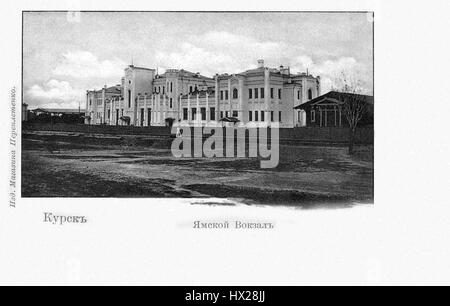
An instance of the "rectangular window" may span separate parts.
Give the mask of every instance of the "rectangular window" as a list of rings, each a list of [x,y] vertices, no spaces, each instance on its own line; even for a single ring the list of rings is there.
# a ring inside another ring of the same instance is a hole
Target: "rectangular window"
[[[274,122],[274,111],[271,111],[271,122]]]
[[[165,86],[163,86],[162,89],[162,93],[165,94]]]
[[[223,91],[220,91],[220,100],[223,100],[224,99],[224,95]]]
[[[311,110],[311,122],[315,122],[315,110]]]
[[[128,90],[128,108],[131,108],[131,90]]]
[[[173,82],[170,82],[170,92],[173,92]]]
[[[258,88],[256,88],[254,89],[255,93],[255,99],[258,99]]]
[[[188,120],[188,108],[183,108],[183,120]]]
[[[196,108],[192,108],[192,120],[196,120],[197,109]]]
[[[220,111],[220,118],[223,118],[223,111]]]
[[[202,121],[206,121],[206,108],[202,107],[201,110],[201,119]]]
[[[282,89],[278,89],[278,99],[281,99],[282,97]]]
[[[173,101],[171,97],[170,99],[170,108],[174,107],[173,106]]]
[[[239,95],[239,92],[235,87],[232,92],[232,95],[233,99],[238,99]]]
[[[249,94],[249,97],[247,98],[252,99],[253,90],[251,89],[248,90]]]
[[[271,99],[274,99],[274,88],[271,88],[270,91],[270,95]]]
[[[229,115],[229,112],[227,110],[225,113],[225,114],[226,119]]]
[[[233,111],[232,114],[233,117],[237,118],[238,116],[238,111]]]
[[[260,95],[261,99],[264,99],[264,88],[260,88],[260,92],[261,94]]]
[[[258,114],[259,114],[258,111],[255,111],[255,121],[259,121]]]
[[[215,108],[213,107],[211,107],[210,110],[210,120],[216,120]]]
[[[253,115],[253,111],[249,111],[249,121],[253,121],[253,117],[252,119]]]
[[[225,90],[225,100],[228,100],[229,94],[228,90]]]
[[[297,99],[300,100],[300,95],[301,95],[300,91],[301,90],[297,91]]]
[[[265,111],[261,111],[261,122],[264,122],[265,120]]]
[[[283,112],[279,111],[279,122],[282,122],[282,113]]]

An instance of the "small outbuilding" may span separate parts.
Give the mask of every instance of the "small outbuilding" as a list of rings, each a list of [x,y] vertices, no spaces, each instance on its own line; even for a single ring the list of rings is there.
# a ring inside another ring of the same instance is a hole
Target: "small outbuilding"
[[[358,126],[369,126],[374,124],[374,101],[373,96],[354,94],[331,91],[326,94],[318,97],[295,107],[298,110],[304,110],[306,113],[306,126],[317,127],[347,127],[349,126],[345,112],[346,104],[356,100],[365,104],[365,108],[366,110],[358,124]]]

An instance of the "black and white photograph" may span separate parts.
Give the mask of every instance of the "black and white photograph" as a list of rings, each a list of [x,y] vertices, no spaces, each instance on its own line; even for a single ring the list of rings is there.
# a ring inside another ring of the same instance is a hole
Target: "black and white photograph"
[[[208,198],[228,200],[227,204],[270,205],[287,205],[300,208],[328,207],[332,208],[373,204],[374,176],[373,158],[374,152],[373,38],[374,24],[373,12],[70,12],[23,12],[23,50],[24,72],[22,143],[22,197],[107,197]]]
[[[446,17],[450,3],[444,0],[403,2],[382,0],[250,1],[190,1],[46,0],[36,1],[18,0],[6,3],[1,11],[2,37],[0,87],[4,107],[0,143],[2,161],[0,220],[0,286],[145,286],[152,287],[145,300],[152,304],[157,298],[174,305],[245,304],[289,305],[299,303],[299,286],[446,286],[450,284],[450,209],[447,192],[450,181],[450,144],[448,134],[448,88],[450,19]]]

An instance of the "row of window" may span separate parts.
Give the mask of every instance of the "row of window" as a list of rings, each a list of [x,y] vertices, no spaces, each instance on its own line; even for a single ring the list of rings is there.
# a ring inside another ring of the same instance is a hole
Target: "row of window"
[[[189,93],[197,92],[198,90],[198,89],[197,85],[191,85],[193,86],[189,86]]]
[[[258,100],[259,96],[264,99],[264,88],[257,88],[253,89],[249,89],[249,94],[248,98],[253,100],[253,97]],[[220,100],[228,100],[228,90],[223,90],[225,91],[220,91]],[[128,108],[131,108],[131,90],[128,90]],[[235,87],[233,90],[233,99],[238,99],[238,91]],[[310,88],[308,91],[308,99],[311,100],[313,99],[313,93]],[[270,91],[271,99],[275,98],[274,97],[274,88],[271,88]],[[190,86],[190,94],[193,90],[197,91],[197,86]],[[278,99],[281,99],[282,91],[281,89],[278,89]],[[297,99],[300,100],[301,98],[301,91],[297,91]],[[170,100],[170,108],[174,107],[173,106],[173,102],[171,97]],[[101,101],[98,100],[97,104],[101,106]],[[170,88],[172,92],[172,82],[170,82]],[[162,86],[163,93],[164,95],[164,86]],[[92,102],[91,99],[89,104],[90,106]]]
[[[198,85],[196,84],[192,85],[189,85],[189,93],[193,93],[198,91]],[[165,94],[165,86],[159,86],[155,88],[156,93],[160,93]],[[169,82],[168,87],[169,92],[173,92],[173,82]]]
[[[201,109],[200,107],[201,119],[202,120],[207,120],[206,112],[206,108],[202,107]],[[197,118],[197,110],[196,108],[192,108],[191,111],[191,120],[196,120]],[[183,108],[183,120],[189,120],[188,116],[188,112],[189,112],[188,108]],[[210,109],[210,120],[215,120],[215,109],[216,108],[212,107]]]
[[[160,93],[165,94],[166,87],[164,86],[157,86],[159,87],[155,87],[155,92],[159,94]],[[168,92],[173,92],[173,82],[169,82],[168,85]]]
[[[258,99],[259,97],[263,100],[265,96],[265,92],[264,88],[255,88],[253,89],[248,89],[248,95],[249,99]],[[270,88],[270,98],[273,99],[275,98],[275,88]],[[282,90],[280,87],[277,92],[277,95],[278,99],[282,99]]]
[[[128,90],[128,108],[131,108],[131,90]],[[173,99],[171,98],[169,98],[169,107],[172,108],[173,108]]]
[[[259,121],[264,122],[265,120],[265,111],[249,111],[248,116],[249,114],[249,121],[252,122],[252,121],[257,122]],[[201,108],[200,110],[201,116],[201,120],[207,120],[206,115],[206,108]],[[214,121],[216,116],[214,106],[210,110],[210,120]],[[188,120],[188,108],[183,108],[183,120]],[[197,120],[197,109],[192,107],[192,120]],[[220,111],[220,118],[229,117],[229,111]],[[231,111],[232,117],[238,118],[238,111]],[[311,121],[314,122],[315,120],[315,111],[311,111]],[[271,122],[275,121],[274,115],[274,111],[271,111],[270,114],[271,118]],[[96,115],[97,119],[102,119],[102,113],[98,112]],[[279,122],[281,122],[282,114],[279,110]],[[107,118],[110,118],[111,113],[109,109],[107,113]],[[143,115],[144,110],[142,107],[141,112],[141,120],[143,120],[142,114]],[[123,109],[121,109],[121,114],[123,117]],[[151,111],[149,108],[149,115]],[[119,111],[117,109],[117,114]]]
[[[249,111],[249,121],[253,121],[258,122],[260,118],[260,120],[262,122],[266,121],[265,120],[265,111]],[[271,111],[270,114],[271,119],[270,117],[271,122],[274,122],[275,120],[274,115],[274,111]],[[279,122],[281,122],[282,114],[281,110],[280,112],[279,110]],[[253,115],[254,113],[254,117]],[[259,116],[260,113],[260,117]]]
[[[258,98],[264,99],[265,95],[265,89],[263,88],[253,88],[248,89],[248,98],[251,99],[260,99]],[[228,100],[228,94],[229,94],[228,90],[223,90],[221,91],[220,92],[220,100]],[[234,88],[232,92],[232,99],[238,99],[239,96],[238,89]],[[270,98],[273,99],[275,98],[275,88],[270,88]],[[277,92],[278,93],[277,97],[279,98],[277,99],[282,99],[282,90],[280,87]]]
[[[265,122],[265,111],[249,111],[249,121],[259,122],[257,121]],[[205,107],[200,108],[201,120],[207,120],[206,111]],[[191,108],[191,120],[197,120],[197,108]],[[214,121],[216,116],[214,107],[210,107],[210,120]],[[188,116],[189,110],[188,108],[183,108],[183,120],[189,120]],[[229,117],[230,111],[220,111],[220,118]],[[232,117],[238,118],[238,111],[235,110],[231,112]],[[274,115],[274,111],[271,111],[270,114],[271,118],[271,122],[275,121]],[[283,112],[279,111],[278,116],[280,123],[282,117],[282,113]]]
[[[308,89],[308,94],[307,92],[308,98],[308,100],[312,100],[313,98],[313,93],[312,89]],[[301,91],[299,91],[301,90],[297,91],[297,99],[300,100],[301,98]]]

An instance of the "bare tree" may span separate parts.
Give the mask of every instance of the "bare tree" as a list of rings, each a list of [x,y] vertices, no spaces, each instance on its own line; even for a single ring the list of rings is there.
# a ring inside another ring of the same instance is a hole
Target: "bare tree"
[[[342,72],[336,83],[338,84],[337,88],[333,88],[334,91],[341,93],[346,93],[346,95],[339,95],[338,97],[339,101],[343,103],[343,111],[349,125],[349,153],[351,156],[354,152],[355,135],[358,124],[366,113],[368,112],[368,104],[364,95],[362,95],[362,90],[361,81],[354,79],[350,77],[344,72]]]

